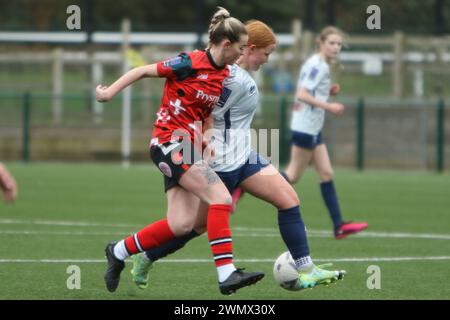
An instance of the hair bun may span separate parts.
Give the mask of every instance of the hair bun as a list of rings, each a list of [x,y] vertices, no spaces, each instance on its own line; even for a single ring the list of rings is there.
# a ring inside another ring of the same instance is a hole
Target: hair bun
[[[217,7],[218,9],[218,11],[214,14],[212,19],[212,23],[216,23],[222,20],[224,20],[228,18],[230,18],[231,15],[230,15],[229,11],[222,7]]]

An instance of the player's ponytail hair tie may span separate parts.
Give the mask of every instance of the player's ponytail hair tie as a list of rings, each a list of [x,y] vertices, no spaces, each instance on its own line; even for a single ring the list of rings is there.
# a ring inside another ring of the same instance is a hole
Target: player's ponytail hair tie
[[[222,7],[218,7],[218,11],[212,17],[208,31],[210,44],[219,44],[222,40],[227,39],[233,43],[238,42],[241,35],[246,35],[247,32],[243,23],[237,19],[231,16],[227,9]]]

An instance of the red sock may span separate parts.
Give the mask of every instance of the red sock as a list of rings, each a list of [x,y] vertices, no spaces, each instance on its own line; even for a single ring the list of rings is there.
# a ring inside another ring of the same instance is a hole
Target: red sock
[[[207,232],[216,267],[222,266],[233,262],[232,249],[232,244],[231,231],[229,227],[230,205],[225,205],[222,204],[218,205],[210,205],[208,210],[207,225]]]
[[[125,239],[125,246],[129,254],[132,255],[158,246],[175,238],[175,236],[169,227],[167,219],[164,219],[153,223],[145,227],[141,230],[135,234]]]

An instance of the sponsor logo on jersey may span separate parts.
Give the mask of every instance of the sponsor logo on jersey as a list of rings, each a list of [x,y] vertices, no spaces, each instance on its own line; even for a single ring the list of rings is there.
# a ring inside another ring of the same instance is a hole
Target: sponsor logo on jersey
[[[161,172],[165,175],[170,178],[172,177],[172,172],[170,167],[167,163],[163,162],[160,162],[158,165],[159,168]]]
[[[209,95],[205,93],[201,90],[197,90],[196,98],[203,101],[208,103],[210,106],[216,104],[219,100],[219,96],[211,95]]]
[[[208,74],[201,74],[197,76],[197,79],[207,80],[208,78]]]
[[[251,94],[255,93],[256,87],[257,86],[253,85],[249,88],[249,95],[253,95]]]

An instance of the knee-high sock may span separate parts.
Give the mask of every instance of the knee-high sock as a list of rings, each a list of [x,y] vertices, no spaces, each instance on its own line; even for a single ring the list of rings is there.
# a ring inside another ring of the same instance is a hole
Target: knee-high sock
[[[291,208],[283,210],[279,209],[278,218],[279,229],[283,240],[284,241],[292,256],[295,261],[301,258],[309,256],[309,247],[307,239],[305,226],[303,221],[301,217],[299,205]]]
[[[127,252],[130,255],[157,247],[175,238],[175,236],[169,227],[167,219],[164,219],[153,223],[145,227],[141,230],[135,234],[129,237],[124,240],[124,244]]]
[[[322,196],[327,207],[335,229],[341,225],[342,221],[342,217],[337,196],[334,185],[333,180],[326,182],[322,182],[320,185]]]
[[[229,227],[229,219],[231,206],[222,204],[213,204],[209,206],[207,221],[207,231],[208,239],[210,244],[216,267],[218,267],[233,263],[231,231]]]
[[[158,260],[182,248],[188,242],[194,238],[200,235],[193,229],[191,232],[185,235],[178,237],[174,238],[174,239],[159,246],[145,251],[145,254],[149,260],[153,262]]]

